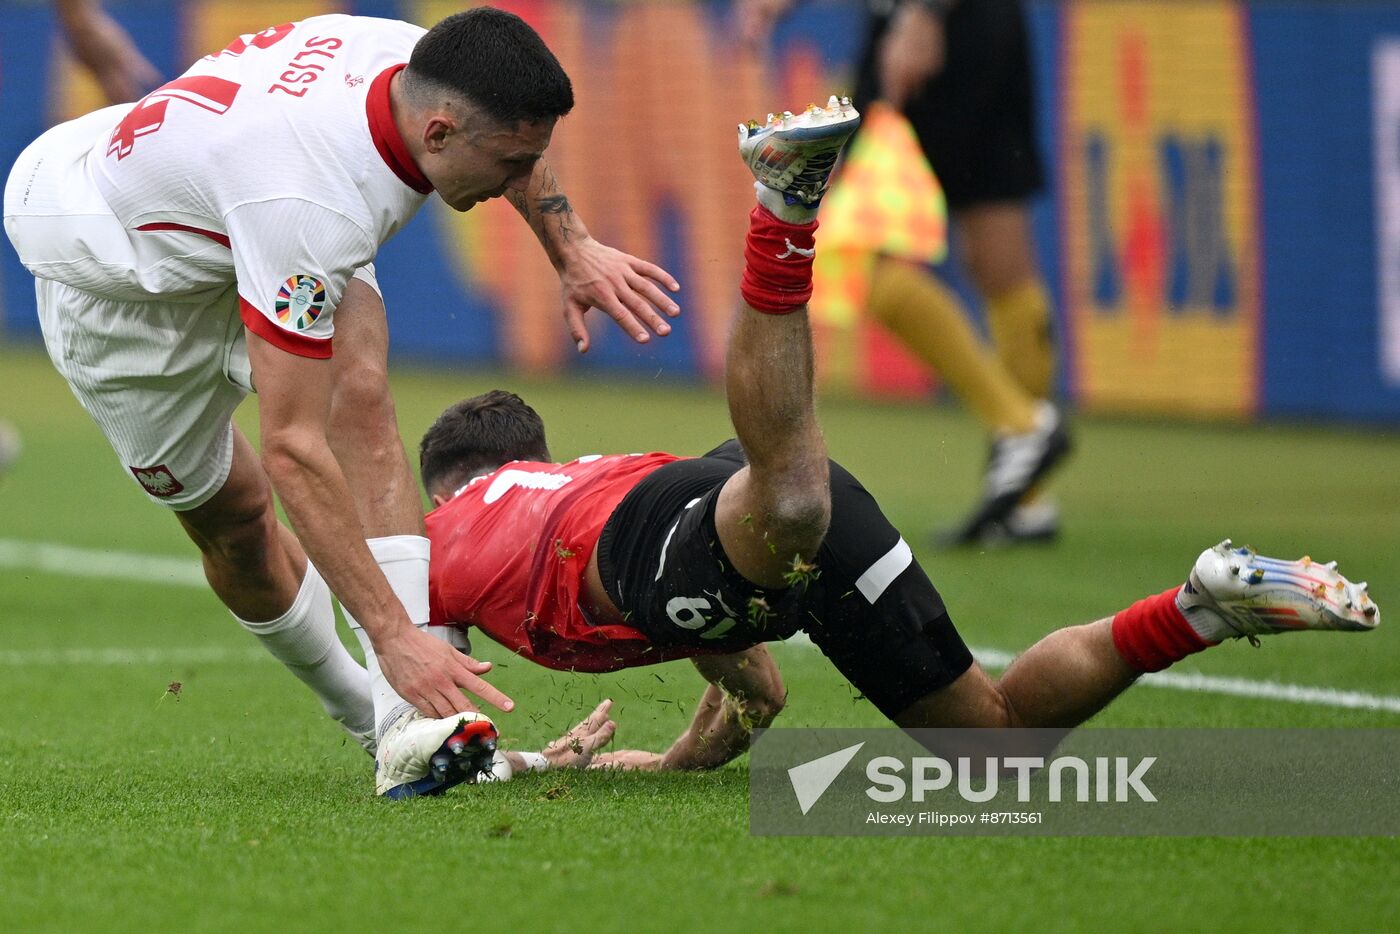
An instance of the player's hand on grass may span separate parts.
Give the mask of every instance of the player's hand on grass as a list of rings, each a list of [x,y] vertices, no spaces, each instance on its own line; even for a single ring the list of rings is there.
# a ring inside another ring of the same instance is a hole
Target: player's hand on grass
[[[588,768],[595,759],[595,753],[613,739],[617,724],[609,718],[612,702],[609,698],[600,703],[584,720],[547,746],[541,751],[551,768]]]
[[[580,353],[585,352],[590,343],[583,316],[591,308],[597,308],[608,314],[635,342],[646,343],[652,332],[663,337],[672,329],[666,318],[678,316],[680,309],[664,290],[679,291],[678,282],[661,267],[605,245],[589,237],[580,242],[571,253],[560,274],[563,293],[563,312],[568,329]]]
[[[943,68],[946,53],[944,25],[934,12],[918,4],[903,4],[895,15],[890,27],[881,42],[878,54],[878,72],[882,97],[896,109],[901,110],[920,88]]]
[[[449,717],[457,713],[477,710],[475,704],[463,697],[463,691],[508,713],[515,705],[509,697],[479,676],[491,670],[491,663],[476,660],[413,626],[405,626],[375,645],[375,653],[385,677],[403,699],[414,705],[425,716],[436,718]]]
[[[662,754],[643,750],[630,749],[616,751],[600,754],[594,758],[591,768],[602,768],[622,770],[658,770],[661,766]]]

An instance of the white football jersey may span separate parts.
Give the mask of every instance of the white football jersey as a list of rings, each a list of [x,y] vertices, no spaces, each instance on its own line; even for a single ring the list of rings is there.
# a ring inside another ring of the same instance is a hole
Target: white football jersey
[[[194,313],[200,297],[236,281],[243,321],[255,333],[289,352],[312,357],[330,356],[334,309],[355,270],[372,262],[379,247],[413,216],[432,188],[415,166],[392,121],[388,81],[407,60],[424,29],[404,22],[330,14],[240,37],[133,105],[105,109],[52,130],[33,145],[48,146],[48,161],[69,161],[60,177],[40,159],[20,157],[6,191],[7,224],[22,258],[33,274],[113,298],[178,300],[189,295]]]

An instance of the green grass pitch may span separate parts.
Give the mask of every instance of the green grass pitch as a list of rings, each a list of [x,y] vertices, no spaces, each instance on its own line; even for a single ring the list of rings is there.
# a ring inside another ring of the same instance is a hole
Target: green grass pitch
[[[253,646],[205,589],[81,576],[80,565],[39,571],[12,557],[33,542],[193,559],[174,520],[145,501],[39,352],[0,352],[0,416],[20,427],[27,451],[0,486],[0,644],[0,927],[12,931],[674,930],[796,931],[955,930],[1389,930],[1400,909],[1393,868],[1400,846],[1391,839],[1029,838],[758,838],[748,835],[745,761],[706,775],[547,774],[398,806],[373,799],[370,761],[321,714],[310,694]],[[973,496],[984,446],[973,423],[956,410],[826,400],[821,412],[832,454],[860,475],[916,548],[970,645],[1014,652],[1055,627],[1099,617],[1181,580],[1198,551],[1228,535],[1276,554],[1338,558],[1347,574],[1368,579],[1383,613],[1400,607],[1400,436],[1304,427],[1216,427],[1079,419],[1077,452],[1055,487],[1067,517],[1066,537],[1053,549],[941,555],[920,547],[926,529],[956,516]],[[719,395],[657,382],[542,381],[405,369],[395,384],[404,436],[414,442],[444,403],[501,384],[518,390],[544,414],[556,456],[654,449],[696,454],[729,434]],[[701,681],[683,662],[604,678],[548,673],[481,645],[520,710],[498,721],[517,748],[537,748],[604,696],[616,698],[620,745],[660,747],[682,729]],[[1386,625],[1372,635],[1312,634],[1220,647],[1180,667],[1220,675],[1400,696],[1400,644]],[[1112,726],[1400,726],[1400,714],[1142,687],[1132,690],[1097,721]],[[775,649],[792,694],[780,725],[877,725],[882,721],[811,648]]]

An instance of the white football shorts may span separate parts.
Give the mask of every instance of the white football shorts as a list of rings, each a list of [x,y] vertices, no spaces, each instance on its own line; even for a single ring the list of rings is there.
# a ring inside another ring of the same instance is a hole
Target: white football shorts
[[[231,379],[230,364],[244,335],[234,286],[209,304],[137,302],[108,299],[50,280],[38,279],[36,289],[41,326],[50,357],[78,399],[99,426],[130,477],[155,501],[178,511],[200,506],[224,485],[232,464],[232,414],[249,390]],[[246,379],[246,349],[242,376]]]
[[[195,508],[209,499],[226,482],[232,463],[232,413],[254,387],[235,285],[216,298],[198,303],[112,300],[50,280],[37,279],[36,292],[41,327],[51,360],[116,452],[127,473],[154,501],[178,511]],[[358,270],[353,276],[379,291],[372,264]]]

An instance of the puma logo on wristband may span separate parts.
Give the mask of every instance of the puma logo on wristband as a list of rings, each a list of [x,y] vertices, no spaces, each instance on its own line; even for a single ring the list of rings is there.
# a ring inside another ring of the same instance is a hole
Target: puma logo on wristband
[[[775,254],[777,259],[787,259],[795,255],[809,259],[815,257],[815,248],[808,249],[804,249],[793,244],[790,239],[785,238],[786,252],[779,254]]]

